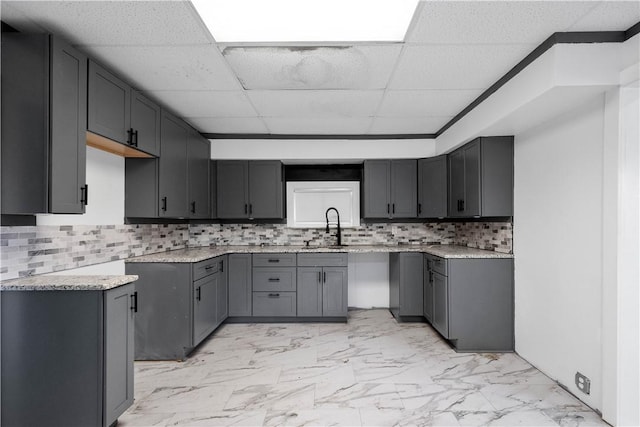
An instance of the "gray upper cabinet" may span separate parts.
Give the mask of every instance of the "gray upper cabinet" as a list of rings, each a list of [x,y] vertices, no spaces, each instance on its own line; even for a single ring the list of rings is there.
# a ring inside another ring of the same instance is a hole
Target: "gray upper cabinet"
[[[478,138],[448,155],[449,177],[449,206],[448,213],[450,217],[497,217],[513,215],[513,137],[506,136],[502,137],[484,137]]]
[[[192,218],[210,218],[210,177],[210,145],[209,141],[201,136],[196,131],[191,131],[189,141],[187,148],[188,164],[188,190],[189,216]]]
[[[138,149],[155,156],[160,156],[161,107],[134,89],[131,93],[131,128],[128,132],[132,132],[131,138],[132,144]]]
[[[443,218],[447,216],[447,158],[445,154],[441,156],[418,160],[418,204],[417,209],[419,218]]]
[[[282,219],[284,215],[282,164],[278,161],[217,161],[217,217],[223,219]]]
[[[130,107],[131,103],[131,87],[112,73],[93,61],[89,61],[89,89],[88,98],[89,102],[88,119],[88,130],[101,136],[123,144],[132,145],[132,136],[128,132],[131,127]]]
[[[128,157],[151,157],[160,155],[160,131],[161,111],[160,106],[132,88],[124,81],[91,59],[89,63],[88,86],[88,132],[123,145],[134,150],[126,151],[116,150],[117,154],[122,154]],[[140,156],[139,151],[146,153]]]
[[[187,190],[187,147],[189,136],[189,129],[183,121],[163,110],[161,128],[161,156],[159,160],[159,178],[158,182],[159,194],[159,217],[189,217]]]
[[[364,165],[364,218],[411,218],[417,216],[417,160],[365,160]]]
[[[2,214],[60,213],[71,214],[83,213],[88,202],[88,189],[85,182],[86,170],[87,60],[85,55],[59,39],[49,35],[30,35],[18,33],[2,33],[1,83],[2,99],[1,193],[2,203]]]

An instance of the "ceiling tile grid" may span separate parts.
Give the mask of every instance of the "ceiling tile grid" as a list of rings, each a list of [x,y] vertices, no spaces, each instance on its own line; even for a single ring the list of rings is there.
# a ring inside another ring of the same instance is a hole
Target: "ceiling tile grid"
[[[621,31],[640,21],[640,1],[554,1],[475,1],[421,0],[404,43],[327,43],[217,44],[188,0],[150,1],[55,1],[2,1],[2,20],[22,31],[48,31],[67,39],[137,88],[146,92],[201,131],[206,133],[273,134],[400,134],[435,133],[553,33],[561,31]]]

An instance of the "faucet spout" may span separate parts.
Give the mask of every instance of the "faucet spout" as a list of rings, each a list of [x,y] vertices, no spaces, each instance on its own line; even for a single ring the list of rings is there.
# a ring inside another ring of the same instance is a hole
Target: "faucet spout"
[[[334,210],[337,216],[337,245],[341,247],[341,231],[340,218],[338,210],[334,207],[330,207],[326,210],[325,214],[326,222],[326,233],[329,233],[329,220],[328,215],[329,211]]]

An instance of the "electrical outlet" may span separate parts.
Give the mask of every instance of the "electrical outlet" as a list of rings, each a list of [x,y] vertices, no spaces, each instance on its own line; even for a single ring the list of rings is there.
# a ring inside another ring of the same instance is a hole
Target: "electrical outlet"
[[[590,382],[589,378],[579,372],[576,372],[575,377],[575,383],[579,390],[583,392],[588,395],[590,394]]]

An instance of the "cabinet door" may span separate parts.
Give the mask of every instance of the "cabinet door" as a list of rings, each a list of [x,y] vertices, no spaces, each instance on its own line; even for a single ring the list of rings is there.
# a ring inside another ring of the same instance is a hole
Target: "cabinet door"
[[[424,317],[431,323],[433,316],[433,274],[431,270],[431,258],[427,255],[425,255],[424,263],[423,292],[423,307]]]
[[[282,164],[278,161],[249,161],[249,218],[259,218],[263,219],[270,218],[279,219],[283,218],[283,197]]]
[[[346,267],[324,267],[322,272],[323,276],[322,311],[323,316],[328,317],[346,317],[348,308],[347,305],[347,292],[348,276]]]
[[[447,160],[445,155],[436,157],[418,160],[418,217],[423,218],[442,218],[447,216]]]
[[[464,168],[465,163],[464,158],[464,154],[460,149],[448,155],[449,173],[449,196],[448,194],[449,203],[448,216],[455,217],[464,216],[465,169]]]
[[[217,296],[217,319],[216,324],[219,325],[227,319],[228,315],[228,282],[227,261],[227,257],[226,255],[219,258],[220,260],[220,265],[218,273],[219,277]]]
[[[300,317],[319,317],[323,315],[323,295],[322,272],[322,268],[314,267],[299,267],[297,270],[297,315]]]
[[[424,255],[420,253],[400,253],[400,276],[399,293],[400,305],[399,314],[402,316],[423,316],[423,261]]]
[[[137,308],[137,298],[134,294],[134,283],[104,292],[104,389],[105,393],[104,398],[105,407],[103,413],[105,426],[109,426],[133,403],[134,393],[133,371],[134,345],[134,312]]]
[[[163,111],[161,127],[161,155],[159,159],[159,217],[188,217],[187,188],[187,145],[188,131],[185,122]]]
[[[391,163],[391,214],[393,218],[415,218],[417,215],[417,160],[393,160]]]
[[[93,61],[89,61],[88,90],[88,130],[92,132],[123,144],[127,144],[128,138],[127,132],[130,128],[130,106],[131,88],[127,84]]]
[[[161,110],[159,105],[150,100],[137,91],[132,91],[131,96],[131,128],[134,133],[131,137],[132,145],[141,150],[156,156],[160,155]]]
[[[366,160],[364,163],[364,218],[385,218],[390,217],[391,213],[390,192],[390,161],[386,160]]]
[[[87,118],[87,57],[69,45],[52,36],[51,43],[50,116],[50,144],[49,213],[84,213],[88,198],[86,183],[86,140]]]
[[[481,186],[480,171],[480,140],[476,141],[466,145],[463,149],[464,155],[464,207],[463,211],[465,216],[481,216],[480,203]]]
[[[223,219],[248,218],[248,162],[244,161],[217,161],[217,217]]]
[[[228,302],[229,316],[252,316],[252,297],[251,274],[251,254],[230,254],[228,257]]]
[[[208,140],[202,137],[193,130],[191,133],[187,151],[188,155],[188,176],[189,198],[189,216],[192,218],[210,218],[210,203],[209,198],[210,192],[209,187],[210,181],[209,177],[210,157],[210,144]]]
[[[449,312],[448,281],[446,276],[433,272],[433,308],[432,325],[444,338],[449,338]]]
[[[217,297],[219,281],[219,275],[216,273],[199,280],[193,282],[193,292],[192,296],[193,306],[193,345],[194,347],[207,337],[216,328],[217,314]]]

